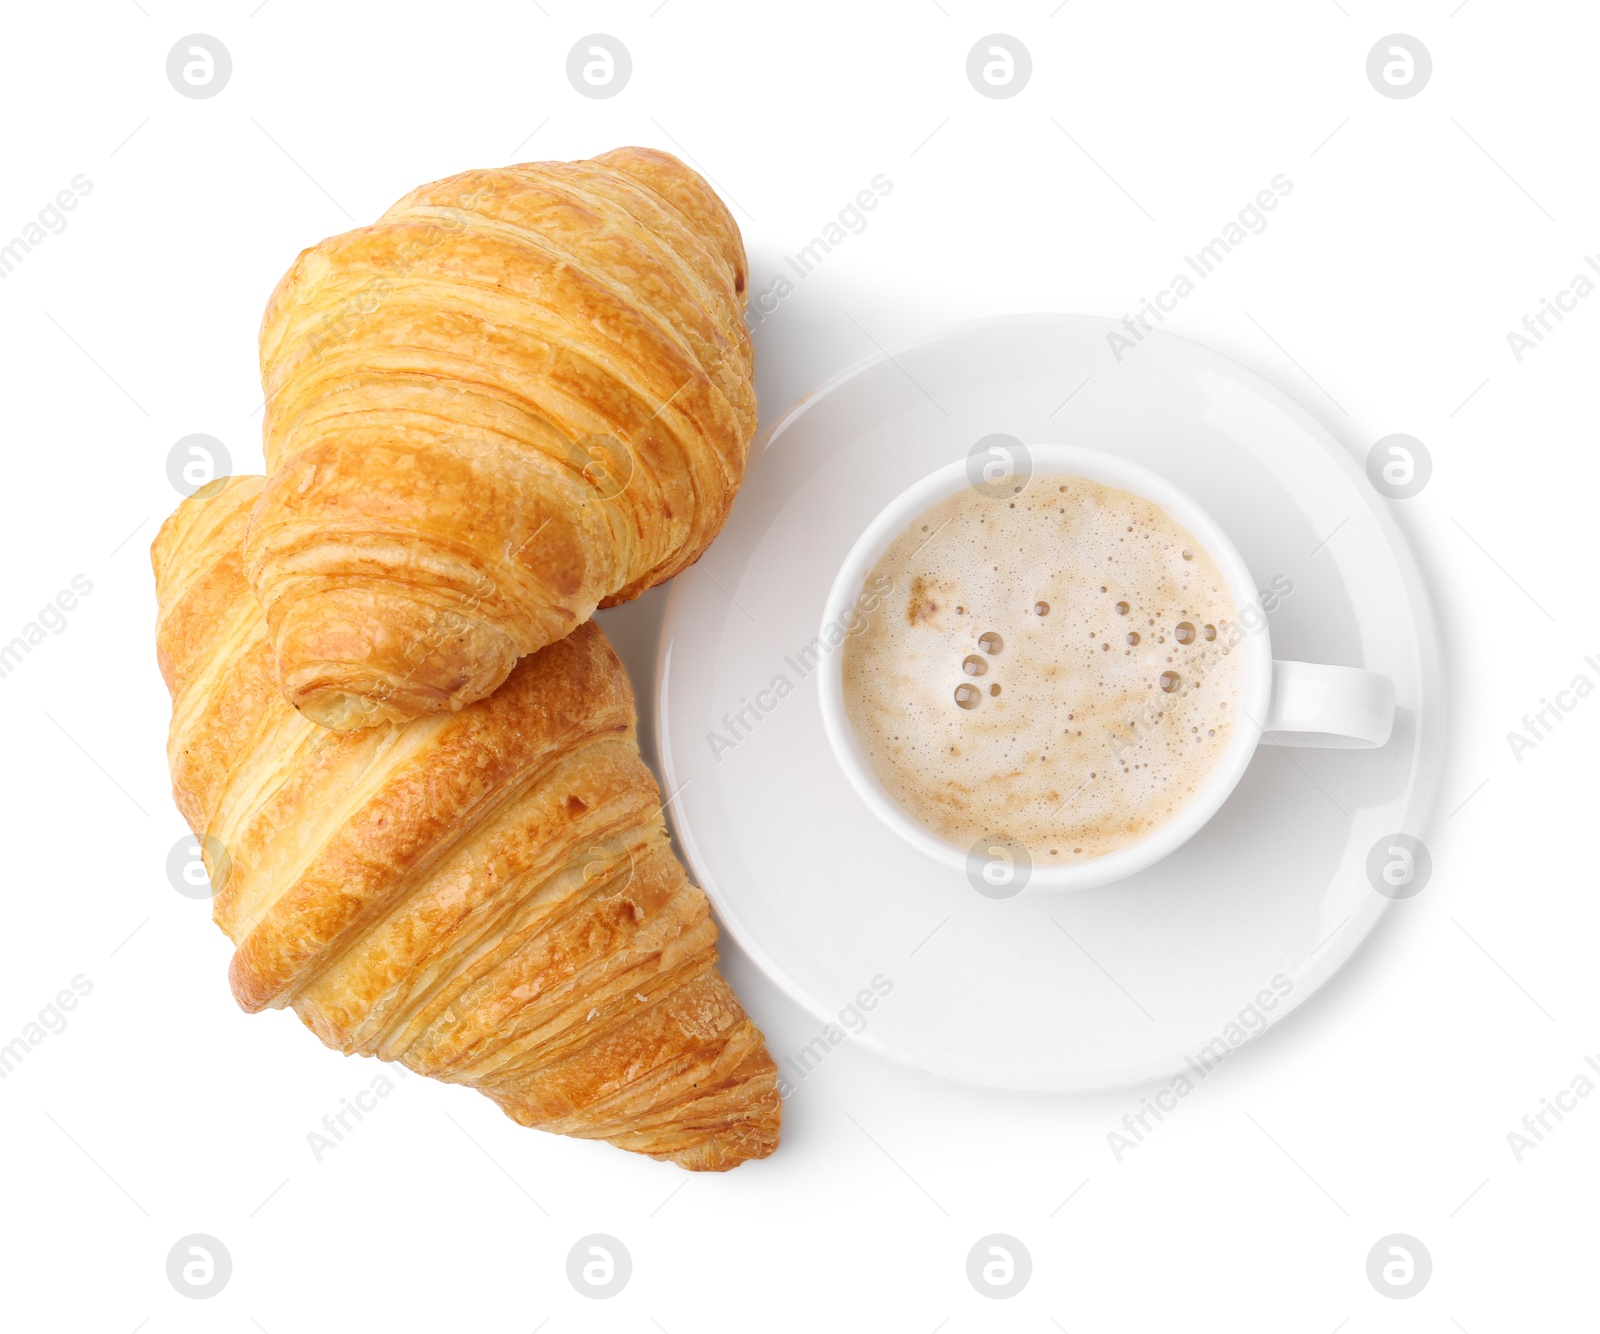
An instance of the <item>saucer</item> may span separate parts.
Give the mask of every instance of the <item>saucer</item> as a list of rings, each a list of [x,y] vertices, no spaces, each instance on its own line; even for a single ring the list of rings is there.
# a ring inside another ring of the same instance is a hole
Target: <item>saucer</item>
[[[1439,654],[1425,587],[1384,500],[1338,441],[1297,403],[1251,371],[1195,343],[1157,332],[1115,361],[1106,337],[1119,323],[1081,316],[1016,316],[958,326],[896,349],[835,378],[778,420],[753,446],[744,484],[727,526],[698,565],[675,579],[666,609],[657,670],[656,739],[670,818],[684,856],[727,930],[774,982],[823,1021],[853,1031],[857,1042],[900,1062],[963,1081],[1024,1090],[1087,1090],[1136,1083],[1211,1064],[1303,1003],[1355,951],[1396,894],[1378,873],[1397,834],[1421,834],[1437,790],[1442,732]],[[1289,750],[1263,743],[1231,798],[1198,834],[1165,861],[1105,888],[986,898],[959,872],[922,856],[871,815],[842,775],[822,730],[813,644],[830,584],[853,542],[881,507],[909,485],[993,433],[1107,450],[1156,471],[1193,497],[1233,538],[1261,589],[1293,587],[1269,604],[1274,656],[1375,669],[1395,681],[1397,713],[1393,739],[1381,750]]]

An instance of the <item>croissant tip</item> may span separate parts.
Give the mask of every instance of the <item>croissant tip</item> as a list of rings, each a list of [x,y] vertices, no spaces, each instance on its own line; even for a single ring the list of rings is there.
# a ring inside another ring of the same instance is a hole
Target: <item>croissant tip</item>
[[[748,1162],[759,1161],[770,1157],[778,1147],[778,1128],[775,1118],[772,1125],[738,1137],[729,1144],[715,1138],[690,1149],[663,1155],[652,1155],[690,1171],[720,1173],[730,1171]]]

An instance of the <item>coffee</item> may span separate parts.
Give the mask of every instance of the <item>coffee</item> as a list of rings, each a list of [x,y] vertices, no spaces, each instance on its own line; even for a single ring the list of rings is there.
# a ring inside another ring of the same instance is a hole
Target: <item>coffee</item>
[[[1238,611],[1226,581],[1207,551],[1160,506],[1140,496],[1075,476],[1038,476],[997,497],[970,487],[927,510],[894,540],[868,577],[868,587],[892,587],[846,642],[841,668],[846,712],[870,767],[887,792],[928,830],[965,849],[999,838],[1020,841],[1035,866],[1082,862],[1132,844],[1172,818],[1205,783],[1234,736],[1241,675]]]

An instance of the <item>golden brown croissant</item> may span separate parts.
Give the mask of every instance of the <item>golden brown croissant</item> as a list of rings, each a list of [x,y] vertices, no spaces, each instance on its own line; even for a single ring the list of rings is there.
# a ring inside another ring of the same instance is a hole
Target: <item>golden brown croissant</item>
[[[481,1089],[522,1125],[609,1142],[693,1169],[722,1170],[775,1149],[781,1115],[775,1067],[757,1031],[716,968],[715,931],[706,900],[670,851],[657,786],[636,750],[634,701],[622,666],[593,623],[522,660],[493,696],[446,715],[355,731],[325,731],[295,712],[277,687],[264,617],[242,573],[241,540],[264,478],[237,478],[205,488],[168,517],[152,547],[159,605],[158,660],[174,701],[168,751],[177,804],[201,843],[215,888],[214,918],[237,946],[229,973],[243,1009],[290,1006],[329,1047],[402,1062],[416,1072]]]
[[[742,317],[747,264],[736,223],[706,181],[667,153],[627,147],[585,162],[539,163],[465,173],[413,190],[374,224],[331,238],[300,254],[271,297],[260,329],[268,482],[250,523],[246,571],[266,612],[283,686],[292,703],[322,725],[344,729],[454,709],[492,692],[520,657],[568,634],[598,607],[629,599],[692,564],[721,527],[740,481],[756,421],[751,348]]]

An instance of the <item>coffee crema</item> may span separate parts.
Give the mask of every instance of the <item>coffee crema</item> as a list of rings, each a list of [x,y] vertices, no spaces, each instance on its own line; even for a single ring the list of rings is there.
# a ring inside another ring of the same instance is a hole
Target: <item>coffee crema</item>
[[[1241,669],[1234,599],[1218,566],[1187,530],[1151,500],[1077,476],[1037,476],[1004,495],[968,488],[922,513],[887,549],[866,582],[894,587],[843,646],[842,675],[846,711],[869,766],[887,792],[928,830],[965,849],[999,837],[1021,842],[1034,865],[1068,864],[1098,857],[1136,842],[1172,818],[1207,781],[1235,733]]]

